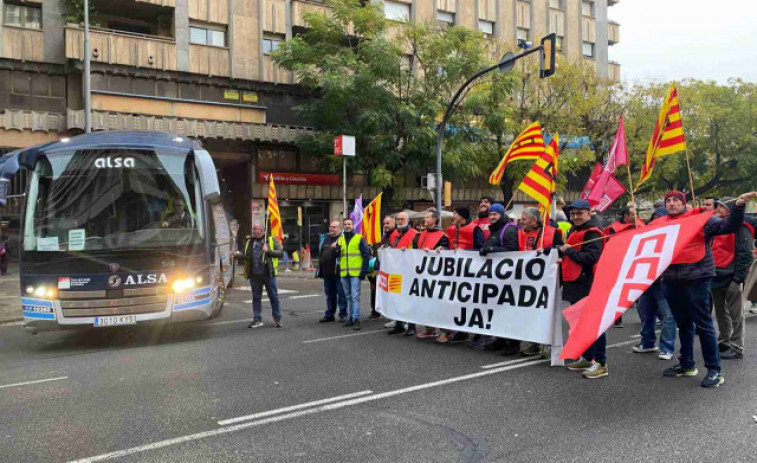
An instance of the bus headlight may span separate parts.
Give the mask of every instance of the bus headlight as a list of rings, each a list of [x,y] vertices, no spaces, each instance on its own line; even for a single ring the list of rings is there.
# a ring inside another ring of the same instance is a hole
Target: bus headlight
[[[57,294],[56,289],[52,287],[40,286],[35,287],[33,286],[26,286],[25,291],[28,295],[40,298],[52,300],[56,298]]]
[[[179,279],[173,282],[172,286],[173,292],[180,293],[189,290],[193,289],[195,285],[195,280],[192,278],[187,278],[185,279]]]

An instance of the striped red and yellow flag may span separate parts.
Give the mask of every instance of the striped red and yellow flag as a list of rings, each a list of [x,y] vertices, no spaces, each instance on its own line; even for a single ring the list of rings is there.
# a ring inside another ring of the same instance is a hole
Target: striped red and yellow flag
[[[493,185],[498,185],[501,181],[505,170],[508,164],[513,161],[538,159],[543,153],[545,148],[544,141],[540,125],[538,122],[534,122],[523,131],[513,142],[495,170],[490,174],[489,183]]]
[[[382,236],[381,202],[383,192],[381,193],[364,209],[362,223],[362,234],[367,244],[372,245],[381,242]]]
[[[555,134],[550,143],[536,161],[518,188],[520,190],[532,198],[539,203],[539,207],[543,214],[550,210],[552,194],[556,191],[556,181],[559,151],[559,135]]]
[[[637,187],[650,178],[656,159],[665,156],[687,150],[683,125],[681,116],[679,100],[676,87],[672,85],[662,106],[647,150],[645,163],[642,165],[640,182],[635,186]]]
[[[274,183],[273,174],[269,173],[268,207],[267,211],[270,218],[270,235],[276,238],[280,241],[283,241],[283,230],[280,212]]]

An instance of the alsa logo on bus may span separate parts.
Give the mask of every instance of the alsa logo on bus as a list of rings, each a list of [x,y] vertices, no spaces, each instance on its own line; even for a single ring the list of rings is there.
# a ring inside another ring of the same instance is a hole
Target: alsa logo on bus
[[[135,159],[132,157],[112,157],[108,156],[108,157],[97,158],[94,163],[96,168],[135,168]]]
[[[141,274],[131,275],[127,276],[124,285],[126,286],[148,284],[164,284],[168,283],[168,280],[166,274],[154,274]]]

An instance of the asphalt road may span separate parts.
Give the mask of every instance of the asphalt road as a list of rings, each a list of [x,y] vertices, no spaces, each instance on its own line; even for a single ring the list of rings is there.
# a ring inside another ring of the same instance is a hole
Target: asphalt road
[[[639,327],[636,315],[626,315],[626,328],[608,332],[610,377],[590,382],[563,368],[549,367],[545,361],[524,359],[384,334],[383,321],[365,321],[360,333],[341,327],[338,323],[318,324],[324,302],[318,281],[281,279],[282,287],[283,329],[272,328],[268,304],[264,310],[264,328],[248,329],[250,292],[234,289],[222,317],[212,322],[163,328],[112,329],[27,335],[20,326],[0,326],[0,462],[55,462],[78,461],[163,462],[501,462],[757,461],[757,351],[748,348],[746,358],[725,364],[726,383],[714,391],[699,387],[700,378],[665,379],[660,373],[671,362],[659,361],[655,355],[630,353]],[[757,318],[747,321],[747,346],[756,345]],[[369,312],[365,285],[363,317]]]

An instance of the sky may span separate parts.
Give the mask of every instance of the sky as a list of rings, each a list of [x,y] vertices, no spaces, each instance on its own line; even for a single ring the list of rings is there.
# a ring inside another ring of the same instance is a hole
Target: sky
[[[621,63],[621,75],[624,82],[635,83],[654,79],[666,81],[683,79],[688,77],[725,83],[730,77],[739,77],[746,81],[757,82],[757,0],[620,0],[615,6],[609,7],[609,18],[620,23],[620,42],[610,47],[609,59]]]

